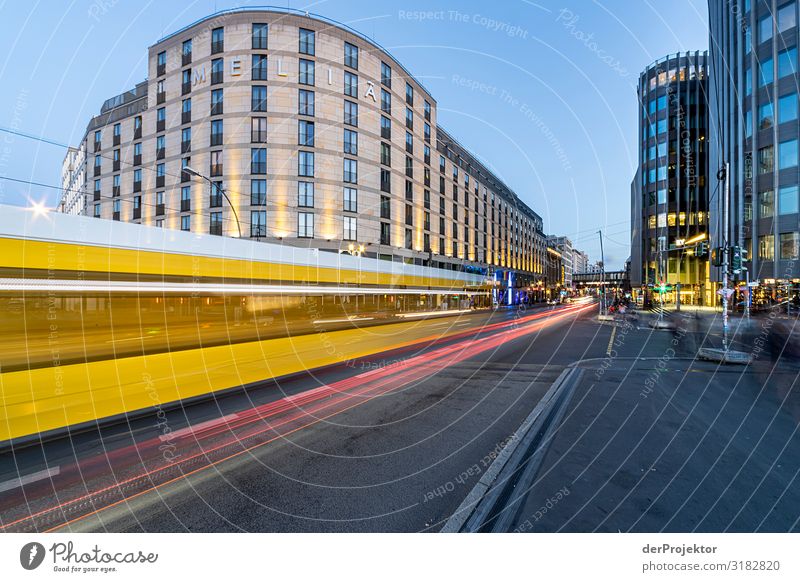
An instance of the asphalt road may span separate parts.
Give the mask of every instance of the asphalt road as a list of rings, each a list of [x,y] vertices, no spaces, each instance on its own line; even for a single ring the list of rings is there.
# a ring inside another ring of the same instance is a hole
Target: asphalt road
[[[428,321],[431,329],[464,331],[462,336],[375,356],[277,382],[269,382],[182,410],[166,411],[160,421],[177,435],[188,426],[202,428],[182,439],[161,441],[153,418],[138,419],[127,425],[79,435],[1,457],[2,475],[23,476],[58,467],[58,474],[23,487],[0,492],[1,525],[11,531],[31,531],[60,528],[64,531],[418,531],[439,529],[566,365],[582,358],[601,356],[606,351],[611,329],[593,323],[586,312],[565,314],[542,310],[523,314],[513,311]],[[164,464],[165,449],[179,462]],[[248,410],[259,410],[257,418],[244,421]],[[275,409],[282,402],[292,406]]]

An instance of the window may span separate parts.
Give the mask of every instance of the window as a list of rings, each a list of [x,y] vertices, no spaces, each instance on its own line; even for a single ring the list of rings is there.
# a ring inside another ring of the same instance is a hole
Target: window
[[[357,162],[358,161],[346,158],[343,161],[343,181],[346,183],[357,183]]]
[[[220,27],[212,30],[211,50],[211,54],[223,52],[224,48],[224,27]]]
[[[223,164],[222,151],[211,151],[210,154],[210,174],[212,177],[221,176],[223,175]]]
[[[250,225],[250,236],[254,238],[266,237],[266,211],[264,210],[250,211],[251,222]]]
[[[187,153],[191,151],[191,127],[186,127],[181,130],[181,153]]]
[[[209,202],[209,208],[218,208],[222,206],[223,194],[223,189],[221,181],[216,181],[211,184]]]
[[[796,120],[798,113],[798,102],[797,104],[798,97],[796,93],[792,93],[792,94],[781,97],[778,102],[778,118],[780,123]]]
[[[779,188],[778,205],[778,211],[780,215],[785,215],[798,213],[798,185],[788,185]]]
[[[797,48],[794,47],[778,53],[778,78],[783,78],[795,74],[797,71]]]
[[[298,122],[298,145],[310,147],[314,147],[314,122],[300,119]]]
[[[391,164],[391,149],[389,144],[381,142],[380,149],[381,151],[380,156],[381,160],[381,164],[388,166],[392,165]]]
[[[390,66],[383,61],[381,64],[381,84],[391,89],[391,84],[392,72]]]
[[[357,218],[352,216],[343,216],[343,240],[352,241],[357,240]]]
[[[315,35],[314,31],[302,28],[299,28],[299,52],[302,54],[315,55]]]
[[[745,95],[747,96],[751,95],[752,91],[752,80],[751,71],[749,67],[745,71],[744,79],[745,85]]]
[[[314,177],[314,152],[299,151],[298,154],[298,175],[305,177]]]
[[[215,59],[211,61],[211,84],[219,84],[223,82],[224,61],[220,58],[221,59]]]
[[[358,155],[358,133],[354,131],[348,129],[344,129],[344,145],[343,147],[344,153],[352,155]]]
[[[142,170],[137,168],[133,173],[133,192],[137,192],[141,191],[142,177]]]
[[[760,19],[758,23],[759,39],[759,43],[763,43],[771,39],[773,34],[773,30],[772,15],[766,15]]]
[[[314,116],[315,112],[315,95],[313,91],[301,89],[299,91],[299,102],[298,113],[301,115]]]
[[[407,177],[412,178],[413,178],[413,160],[410,156],[406,156],[405,159],[405,173]]]
[[[265,179],[255,179],[251,181],[251,206],[262,206],[266,205],[267,183]]]
[[[185,65],[191,63],[192,55],[192,40],[188,39],[182,43],[182,64]]]
[[[344,211],[351,212],[357,212],[357,189],[349,187],[345,187],[343,191],[343,207]]]
[[[251,118],[251,143],[267,143],[267,118],[259,117]]]
[[[167,52],[163,51],[157,54],[157,75],[161,75],[165,74],[166,66],[166,53]]]
[[[774,79],[773,68],[773,61],[770,57],[770,59],[763,60],[760,67],[760,73],[759,86],[764,86],[772,83]]]
[[[298,215],[298,238],[314,238],[314,217],[313,213],[299,212]]]
[[[211,115],[218,115],[223,113],[223,89],[217,89],[211,91]]]
[[[391,245],[390,228],[390,224],[381,222],[380,225],[380,245]],[[96,206],[97,215],[99,216],[99,205]]]
[[[752,111],[749,110],[745,112],[744,129],[745,137],[748,138],[752,137],[753,126]]]
[[[162,107],[157,109],[157,131],[164,131],[165,127],[166,115],[166,107]],[[99,141],[96,135],[96,139],[95,143],[99,145]]]
[[[431,105],[426,99],[424,102],[424,117],[427,121],[431,121]]]
[[[411,133],[410,132],[406,132],[405,147],[406,151],[410,153],[413,153],[413,137]]]
[[[767,129],[772,127],[774,122],[773,113],[773,108],[772,103],[768,102],[763,104],[759,107],[759,130]]]
[[[357,127],[358,125],[358,103],[352,102],[345,100],[344,105],[344,122],[345,124]]]
[[[219,146],[223,145],[223,119],[211,120],[211,133],[210,144],[213,148],[213,146]]]
[[[391,139],[391,121],[388,117],[381,116],[381,137],[384,139]]]
[[[413,226],[413,206],[410,204],[406,204],[405,207],[405,224],[411,226]]]
[[[759,253],[759,259],[763,261],[774,261],[774,235],[767,235],[758,237]]]
[[[385,89],[381,89],[381,111],[390,115],[392,114],[392,94]]]
[[[406,127],[410,129],[413,129],[413,113],[411,109],[407,107],[406,110]]]
[[[303,59],[299,59],[299,84],[314,86],[315,82],[314,76],[315,72],[314,68],[315,64],[314,61]]]
[[[181,216],[181,230],[188,232],[193,229],[192,228],[192,217],[190,216]]]
[[[100,218],[101,214],[100,204],[98,203],[94,204],[93,211],[93,216],[96,218]]]
[[[770,173],[774,170],[774,147],[771,145],[759,149],[758,155],[759,163],[759,174]]]
[[[774,191],[770,190],[759,193],[759,218],[772,218],[774,215]]]
[[[405,229],[405,248],[408,249],[412,249],[413,247],[412,242],[413,244],[413,239],[412,230],[410,229]]]
[[[268,25],[263,23],[254,23],[252,26],[252,49],[267,49],[268,47],[267,43],[268,39]]]
[[[268,65],[267,56],[263,55],[253,54],[252,59],[251,76],[252,80],[261,80],[266,81],[267,79]]]
[[[345,95],[356,98],[358,97],[358,76],[345,70],[344,77],[344,91]]]
[[[380,173],[380,187],[381,191],[389,193],[391,192],[391,175],[389,170],[381,168]]]
[[[344,66],[353,69],[358,69],[358,48],[356,45],[345,42],[344,45]]]
[[[255,112],[267,112],[267,87],[263,86],[253,86],[251,90],[251,110]]]
[[[381,195],[380,200],[380,218],[385,219],[391,219],[391,199],[387,196]]]
[[[780,258],[784,260],[796,260],[800,259],[800,233],[796,232],[792,232],[788,233],[780,233]]]
[[[796,26],[796,4],[794,1],[778,8],[777,13],[777,29],[780,34]]]
[[[190,211],[191,207],[191,190],[190,186],[185,186],[181,188],[181,211]]]
[[[186,69],[182,71],[182,94],[184,95],[190,93],[191,89],[191,69]],[[163,89],[163,83],[161,88]],[[161,91],[163,94],[163,90]]]
[[[430,124],[426,123],[424,125],[424,139],[426,142],[430,142],[431,138],[431,128]]]
[[[191,98],[187,98],[182,101],[182,107],[181,124],[191,123]]]
[[[251,174],[267,174],[267,153],[266,148],[251,148]]]
[[[798,139],[793,139],[779,143],[779,169],[792,168],[798,165]]]
[[[406,103],[413,106],[414,97],[414,93],[413,88],[409,83],[406,83]]]
[[[222,235],[222,212],[211,212],[210,215],[209,230],[209,234],[216,235]]]
[[[298,184],[298,206],[301,207],[314,208],[314,183],[310,182],[300,181]]]

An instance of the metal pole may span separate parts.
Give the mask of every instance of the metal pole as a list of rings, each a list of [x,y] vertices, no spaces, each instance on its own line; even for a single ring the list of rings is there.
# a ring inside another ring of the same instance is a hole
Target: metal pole
[[[722,303],[723,309],[723,349],[728,350],[728,278],[729,256],[728,246],[729,242],[728,229],[728,218],[730,197],[729,184],[730,186],[729,173],[729,162],[726,162],[724,169],[724,189],[723,210],[722,225],[723,243],[722,247],[723,257],[723,299]]]
[[[605,302],[605,269],[604,256],[603,243],[602,230],[599,230],[600,243],[601,253],[601,280],[600,285],[602,296],[601,294],[600,307],[600,313],[602,316],[605,312],[604,306]]]

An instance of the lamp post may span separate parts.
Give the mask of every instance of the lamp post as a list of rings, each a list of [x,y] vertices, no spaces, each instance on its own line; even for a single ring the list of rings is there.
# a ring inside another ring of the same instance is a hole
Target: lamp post
[[[215,185],[215,183],[208,177],[202,174],[189,166],[186,166],[181,169],[188,174],[202,179],[208,182],[212,188],[217,190],[221,193],[228,203],[234,215],[239,235],[239,238],[242,238],[242,233],[238,215],[235,208],[224,189]]]

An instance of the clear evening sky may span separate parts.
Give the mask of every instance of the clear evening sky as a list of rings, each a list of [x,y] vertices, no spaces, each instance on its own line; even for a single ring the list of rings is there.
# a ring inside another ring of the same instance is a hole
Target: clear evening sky
[[[566,0],[440,1],[323,0],[309,3],[296,1],[282,4],[338,20],[373,38],[396,57],[431,91],[438,103],[439,123],[471,150],[543,217],[547,234],[567,235],[595,261],[600,255],[597,229],[604,229],[607,268],[620,268],[629,254],[630,185],[637,161],[636,80],[647,64],[669,53],[708,48],[706,0]],[[189,2],[114,0],[0,1],[0,125],[61,143],[78,144],[88,121],[105,99],[129,89],[146,77],[147,47],[159,38],[217,10],[258,4],[207,0]],[[64,148],[0,132],[0,176],[58,186]],[[61,195],[54,189],[0,179],[0,203],[26,205],[32,200],[55,205]]]

